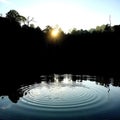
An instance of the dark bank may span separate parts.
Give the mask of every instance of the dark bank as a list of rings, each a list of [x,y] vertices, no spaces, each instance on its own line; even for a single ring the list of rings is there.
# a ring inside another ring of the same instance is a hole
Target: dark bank
[[[53,27],[47,26],[45,30],[42,30],[38,27],[33,27],[28,25],[30,24],[26,24],[20,25],[21,21],[16,16],[12,16],[11,12],[18,12],[16,11],[12,10],[7,13],[6,18],[0,16],[0,22],[1,54],[1,66],[2,76],[4,80],[9,79],[7,78],[14,79],[22,79],[30,77],[30,79],[39,79],[40,74],[49,73],[73,73],[101,75],[115,76],[119,76],[119,67],[120,69],[119,60],[119,53],[120,49],[119,45],[120,33],[120,25],[111,26],[108,24],[104,25],[104,30],[97,30],[97,28],[92,31],[82,30],[74,30],[70,33],[66,34],[61,30],[61,37],[55,39],[59,39],[58,42],[49,42],[56,38],[49,38],[49,33]],[[26,19],[22,15],[22,20]]]

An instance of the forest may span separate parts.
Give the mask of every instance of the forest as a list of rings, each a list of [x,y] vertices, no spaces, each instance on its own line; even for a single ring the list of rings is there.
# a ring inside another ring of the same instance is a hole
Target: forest
[[[78,30],[74,28],[71,32],[65,34],[59,26],[59,37],[54,38],[50,37],[50,32],[54,29],[48,25],[43,31],[39,26],[35,28],[34,24],[30,24],[33,18],[26,18],[18,13],[16,10],[10,10],[5,17],[0,16],[0,43],[1,53],[0,51],[1,59],[1,65],[2,76],[4,80],[11,78],[14,80],[23,79],[39,79],[40,74],[63,73],[69,73],[92,74],[102,74],[106,75],[119,76],[120,63],[119,54],[120,48],[119,44],[120,38],[120,25],[116,25],[112,26],[109,24],[98,26],[96,28],[88,30],[84,30],[82,29]]]

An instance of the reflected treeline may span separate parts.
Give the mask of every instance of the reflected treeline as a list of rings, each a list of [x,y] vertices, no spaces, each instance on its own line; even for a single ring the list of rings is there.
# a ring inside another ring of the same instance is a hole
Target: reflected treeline
[[[80,75],[66,74],[60,74],[62,75],[58,74],[54,74],[50,75],[41,75],[40,77],[40,81],[44,81],[48,83],[55,82],[56,82],[56,80],[59,82],[65,81],[64,80],[66,77],[68,80],[72,80],[73,82],[77,82],[75,81],[79,82],[86,81],[86,80],[91,81],[95,81],[97,85],[98,84],[99,84],[105,87],[109,86],[110,84],[117,87],[120,87],[120,78],[115,77],[117,78],[115,78],[106,76],[99,76],[85,75]]]
[[[67,82],[69,84],[70,81],[74,82],[73,83],[77,84],[78,83],[82,83],[84,81],[92,81],[97,82],[95,83],[103,86],[107,88],[111,85],[118,87],[120,87],[120,79],[114,78],[112,78],[100,76],[83,75],[79,75],[65,74],[57,75],[59,74],[53,74],[51,75],[42,75],[40,76],[40,80],[35,81],[35,83],[41,84],[41,82],[44,82],[48,84],[53,83],[58,83],[60,84],[62,82]],[[26,86],[26,88],[30,88],[28,87],[34,84],[33,82],[28,82],[30,83],[25,82],[23,85],[23,83],[15,82],[17,83],[9,84],[9,86],[6,82],[6,85],[0,84],[0,92],[1,100],[4,99],[4,96],[8,96],[10,100],[14,103],[17,103],[21,96],[22,98],[24,94],[25,96],[27,93],[25,94],[23,90],[21,88]],[[108,92],[111,90],[109,88]]]
[[[40,27],[34,27],[34,25],[31,25],[30,22],[31,21],[30,17],[26,18],[22,16],[15,10],[10,10],[6,15],[6,17],[0,17],[0,29],[1,61],[1,67],[2,75],[3,79],[8,81],[9,78],[12,78],[9,80],[34,79],[39,79],[39,74],[56,73],[74,73],[79,72],[85,74],[93,74],[97,75],[101,74],[119,76],[118,70],[120,69],[119,62],[120,61],[119,56],[120,46],[119,48],[120,30],[120,25],[110,26],[109,24],[97,27],[88,31],[86,30],[79,30],[73,29],[70,33],[66,34],[61,30],[60,36],[61,37],[58,43],[48,42],[53,39],[49,37],[49,33],[53,27],[47,26],[45,30],[41,30]]]

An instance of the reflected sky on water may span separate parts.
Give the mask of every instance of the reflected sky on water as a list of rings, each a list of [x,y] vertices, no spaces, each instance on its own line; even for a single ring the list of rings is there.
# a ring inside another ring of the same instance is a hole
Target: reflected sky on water
[[[120,85],[120,81],[113,78],[100,77],[96,76],[84,75],[80,75],[64,74],[62,75],[54,74],[52,75],[41,75],[40,77],[40,81],[36,81],[34,84],[20,85],[20,87],[12,90],[10,92],[10,88],[8,88],[9,90],[5,92],[5,90],[1,90],[0,93],[1,97],[0,98],[0,119],[6,120],[10,119],[15,120],[24,120],[22,119],[32,120],[45,119],[45,120],[49,119],[53,119],[57,120],[62,119],[69,119],[74,120],[72,119],[79,120],[83,119],[86,120],[90,119],[95,120],[119,120],[120,118]]]

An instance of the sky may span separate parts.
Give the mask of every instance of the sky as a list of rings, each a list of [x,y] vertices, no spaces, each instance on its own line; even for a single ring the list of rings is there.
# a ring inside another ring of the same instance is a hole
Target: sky
[[[19,14],[24,16],[27,17],[29,16],[34,18],[34,24],[38,26],[42,29],[43,29],[48,25],[52,26],[53,27],[57,25],[59,25],[63,31],[67,32],[71,29],[75,28],[80,29],[85,29],[89,30],[91,28],[96,28],[96,26],[99,26],[105,24],[109,24],[109,16],[111,16],[111,23],[112,25],[116,25],[120,24],[120,0],[0,0],[0,14],[1,12],[4,17],[8,11],[13,9],[19,12]]]

